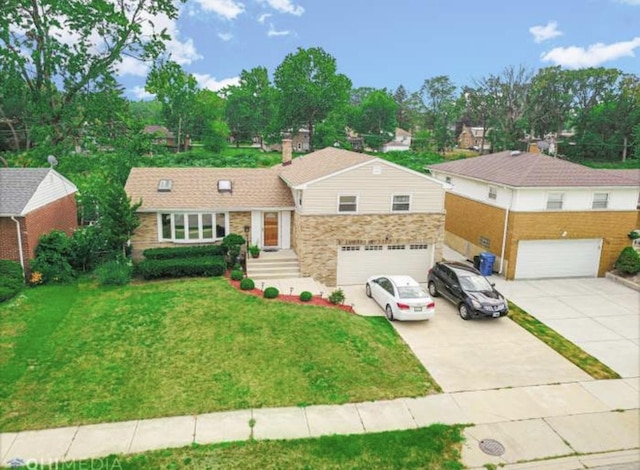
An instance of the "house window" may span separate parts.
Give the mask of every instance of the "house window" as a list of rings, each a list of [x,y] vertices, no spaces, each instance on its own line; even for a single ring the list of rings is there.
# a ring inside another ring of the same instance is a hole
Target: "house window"
[[[421,250],[428,249],[429,244],[411,244],[410,247],[411,250]]]
[[[339,198],[338,208],[338,212],[357,212],[357,196],[353,195],[340,195]]]
[[[498,199],[497,198],[497,187],[493,186],[489,186],[488,191],[488,198],[494,200]]]
[[[406,246],[404,245],[388,245],[387,248],[389,250],[405,250],[406,248]]]
[[[609,194],[607,193],[595,193],[593,198],[592,207],[594,209],[607,209],[608,207]]]
[[[226,234],[227,219],[228,215],[225,213],[162,213],[160,216],[160,239],[167,241],[189,241],[193,242],[212,241],[223,238]],[[214,221],[216,229],[214,233]]]
[[[360,251],[360,246],[342,246],[340,250],[344,252],[349,251]]]
[[[365,251],[382,251],[383,248],[382,245],[367,245],[364,247]]]
[[[410,211],[410,195],[393,195],[392,204],[392,211]]]
[[[561,210],[563,207],[563,193],[549,193],[547,197],[546,210]]]

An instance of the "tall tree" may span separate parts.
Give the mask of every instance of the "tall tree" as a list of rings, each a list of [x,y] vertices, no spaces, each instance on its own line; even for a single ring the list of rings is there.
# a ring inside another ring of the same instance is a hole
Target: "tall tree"
[[[390,93],[383,89],[374,91],[365,96],[361,104],[357,106],[354,113],[353,128],[362,135],[365,143],[372,148],[380,148],[382,144],[390,139],[394,134],[397,123],[396,117],[397,105]]]
[[[394,100],[397,106],[396,117],[398,127],[409,131],[414,127],[414,123],[416,110],[416,103],[414,97],[406,90],[402,84],[398,86],[393,95]]]
[[[461,112],[461,107],[458,101],[456,94],[457,87],[448,76],[437,76],[425,80],[421,90],[421,94],[426,110],[426,127],[432,130],[433,138],[438,150],[443,153],[446,148],[453,146],[455,137],[453,127]]]
[[[337,68],[335,59],[321,48],[313,48],[307,49],[299,48],[297,52],[287,55],[283,61],[277,68],[274,75],[274,83],[277,90],[278,116],[278,122],[281,130],[294,130],[305,125],[309,131],[310,140],[312,147],[314,142],[313,136],[315,124],[326,118],[332,110],[339,108],[348,102],[351,82],[345,75],[337,73]]]
[[[145,60],[156,58],[164,49],[164,43],[168,38],[165,30],[159,31],[155,29],[153,21],[157,15],[175,19],[178,14],[178,2],[171,0],[120,0],[116,1],[92,0],[78,2],[42,0],[4,0],[0,19],[0,72],[14,71],[19,74],[29,90],[33,119],[36,125],[42,128],[42,134],[55,144],[63,141],[67,134],[63,123],[70,109],[75,108],[72,115],[80,117],[75,121],[82,125],[82,107],[76,106],[76,99],[85,90],[98,90],[114,82],[109,79],[114,76],[116,67],[125,55]]]

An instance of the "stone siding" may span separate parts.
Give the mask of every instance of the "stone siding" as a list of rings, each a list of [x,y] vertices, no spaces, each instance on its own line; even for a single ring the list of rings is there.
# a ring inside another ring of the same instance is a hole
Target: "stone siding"
[[[337,277],[337,256],[339,247],[343,245],[376,243],[381,244],[435,243],[434,253],[436,262],[442,259],[444,236],[444,214],[394,214],[372,215],[307,216],[296,213],[292,220],[294,247],[299,259],[302,276],[311,276],[328,286],[335,286]]]

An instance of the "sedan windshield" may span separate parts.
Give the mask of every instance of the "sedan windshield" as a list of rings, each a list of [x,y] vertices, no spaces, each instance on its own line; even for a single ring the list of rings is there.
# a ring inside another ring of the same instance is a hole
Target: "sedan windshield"
[[[490,291],[493,289],[490,283],[482,276],[460,276],[460,282],[461,286],[465,291],[472,292],[477,292]]]
[[[405,299],[409,299],[422,298],[429,297],[426,291],[423,287],[419,286],[399,286],[398,289],[399,297]]]

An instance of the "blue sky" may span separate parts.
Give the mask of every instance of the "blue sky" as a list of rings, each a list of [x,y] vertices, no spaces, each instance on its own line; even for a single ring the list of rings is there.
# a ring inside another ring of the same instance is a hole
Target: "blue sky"
[[[338,70],[352,80],[354,87],[367,86],[394,90],[400,83],[409,91],[417,91],[426,78],[447,74],[460,87],[490,74],[498,74],[507,66],[523,65],[533,70],[552,65],[574,68],[593,66],[615,67],[625,72],[640,74],[640,0],[485,0],[481,2],[432,0],[189,0],[182,6],[179,20],[163,22],[175,39],[168,46],[173,58],[197,78],[201,86],[215,90],[236,82],[242,69],[265,66],[271,74],[287,55],[299,48],[320,47],[337,59]],[[143,89],[147,67],[127,60],[121,67],[121,80],[131,98],[145,97]]]

